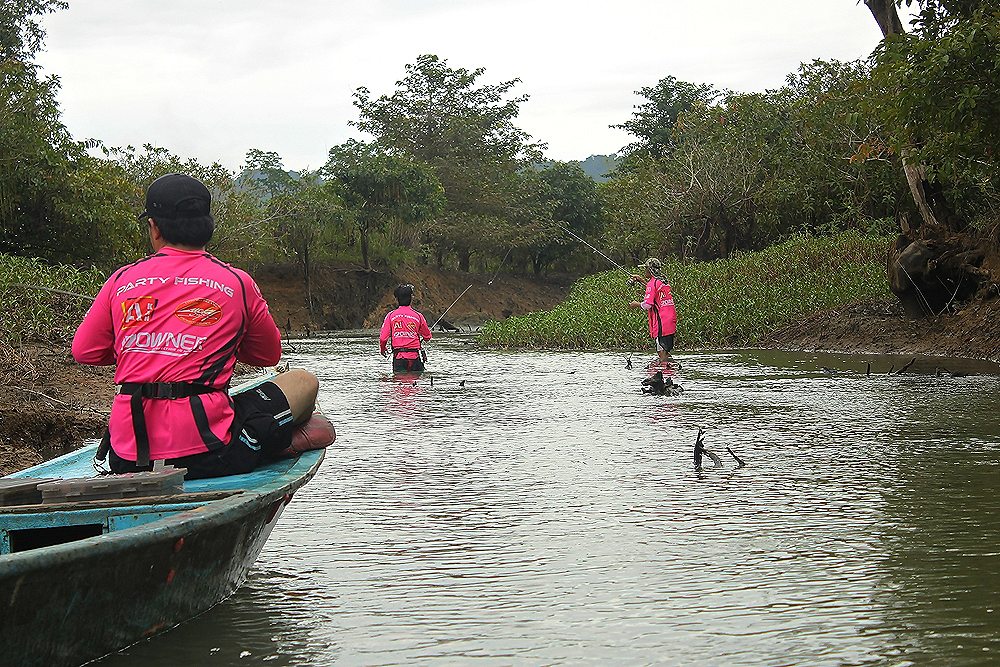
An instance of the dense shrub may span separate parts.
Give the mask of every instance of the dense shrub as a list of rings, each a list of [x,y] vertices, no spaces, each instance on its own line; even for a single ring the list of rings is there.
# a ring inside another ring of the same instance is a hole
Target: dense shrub
[[[674,295],[679,318],[676,346],[684,349],[752,345],[764,334],[812,312],[888,295],[885,277],[885,257],[886,239],[848,231],[835,237],[798,237],[761,251],[735,254],[727,259],[690,264],[667,259],[663,266]],[[587,276],[575,284],[567,301],[553,309],[486,323],[480,331],[479,341],[483,346],[499,348],[635,349],[650,346],[644,313],[627,307],[630,301],[641,299],[641,287],[630,285],[624,273],[616,271]]]
[[[13,343],[35,340],[52,342],[69,341],[106,277],[103,273],[95,269],[81,270],[65,265],[50,265],[36,259],[0,254],[0,336]]]

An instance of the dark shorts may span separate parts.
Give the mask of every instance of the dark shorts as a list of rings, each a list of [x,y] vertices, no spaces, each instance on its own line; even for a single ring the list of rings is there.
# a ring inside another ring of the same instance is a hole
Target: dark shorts
[[[294,426],[288,402],[280,388],[272,382],[268,382],[233,397],[234,411],[234,420],[231,431],[232,437],[228,445],[215,451],[196,454],[165,461],[169,465],[188,469],[184,479],[194,479],[214,477],[250,472],[263,462],[285,450],[291,443]],[[120,473],[149,470],[151,466],[137,467],[134,462],[121,459],[112,449],[109,455],[109,466],[112,472]]]
[[[671,334],[663,336],[658,336],[656,339],[657,346],[657,350],[661,350],[669,353],[672,350],[674,342],[674,334]]]
[[[393,372],[423,372],[425,368],[423,361],[419,358],[414,359],[394,358],[393,361]]]

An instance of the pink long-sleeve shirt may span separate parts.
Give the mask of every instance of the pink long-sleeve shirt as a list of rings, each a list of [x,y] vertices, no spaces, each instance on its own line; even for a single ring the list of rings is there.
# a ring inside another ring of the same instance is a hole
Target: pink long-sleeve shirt
[[[386,315],[380,331],[380,349],[383,356],[387,351],[387,344],[391,345],[395,357],[405,359],[414,359],[418,358],[422,340],[426,341],[432,338],[431,332],[423,315],[408,306],[400,306]]]
[[[201,395],[212,433],[225,444],[229,442],[234,409],[226,392],[237,360],[260,367],[277,364],[281,354],[280,334],[256,283],[246,272],[227,265],[205,251],[185,251],[168,246],[141,260],[116,271],[103,286],[74,336],[72,354],[79,363],[93,365],[115,365],[115,383],[187,382],[205,385],[221,390]],[[175,458],[207,451],[187,398],[169,400],[144,398],[142,403],[149,436],[151,460]],[[123,459],[136,461],[136,442],[131,418],[130,395],[115,395],[109,426],[113,450]]]
[[[669,284],[656,277],[652,277],[647,284],[644,298],[640,305],[647,313],[649,334],[653,338],[672,334],[676,332],[677,315]]]

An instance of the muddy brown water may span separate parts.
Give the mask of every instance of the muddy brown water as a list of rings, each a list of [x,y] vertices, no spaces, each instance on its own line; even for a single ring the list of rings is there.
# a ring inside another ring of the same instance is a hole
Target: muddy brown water
[[[392,379],[371,332],[350,332],[297,342],[290,362],[316,370],[322,381],[321,406],[337,422],[339,437],[316,478],[292,499],[247,582],[231,599],[189,623],[102,661],[100,665],[646,665],[830,665],[991,664],[1000,657],[1000,409],[1000,368],[974,361],[919,359],[902,375],[888,374],[911,358],[740,351],[680,354],[679,397],[652,397],[640,392],[647,356],[631,358],[611,353],[502,353],[477,350],[465,336],[440,337],[431,345],[429,371],[416,381]],[[694,470],[691,456],[698,427],[706,428],[705,444],[722,457],[723,468]],[[738,469],[726,445],[748,463]]]

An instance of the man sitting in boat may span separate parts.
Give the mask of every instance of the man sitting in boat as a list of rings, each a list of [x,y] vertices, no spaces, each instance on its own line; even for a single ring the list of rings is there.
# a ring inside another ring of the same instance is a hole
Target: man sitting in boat
[[[391,345],[393,357],[393,372],[421,372],[425,370],[423,360],[427,358],[421,347],[423,341],[428,341],[433,337],[423,315],[411,307],[414,289],[413,285],[398,285],[393,292],[399,306],[386,315],[380,333],[380,350],[383,357],[387,356],[387,344]]]
[[[97,458],[106,452],[111,473],[149,470],[156,459],[187,470],[188,480],[249,472],[260,463],[289,449],[296,426],[311,420],[318,391],[317,376],[302,369],[290,370],[231,399],[227,391],[236,361],[262,367],[276,365],[281,355],[281,337],[258,287],[250,275],[219,260],[204,250],[214,232],[210,190],[196,178],[172,173],[156,179],[146,192],[146,207],[138,219],[147,223],[153,254],[115,271],[103,286],[74,336],[71,353],[80,364],[115,365],[115,381],[118,386],[111,412],[109,428]]]

